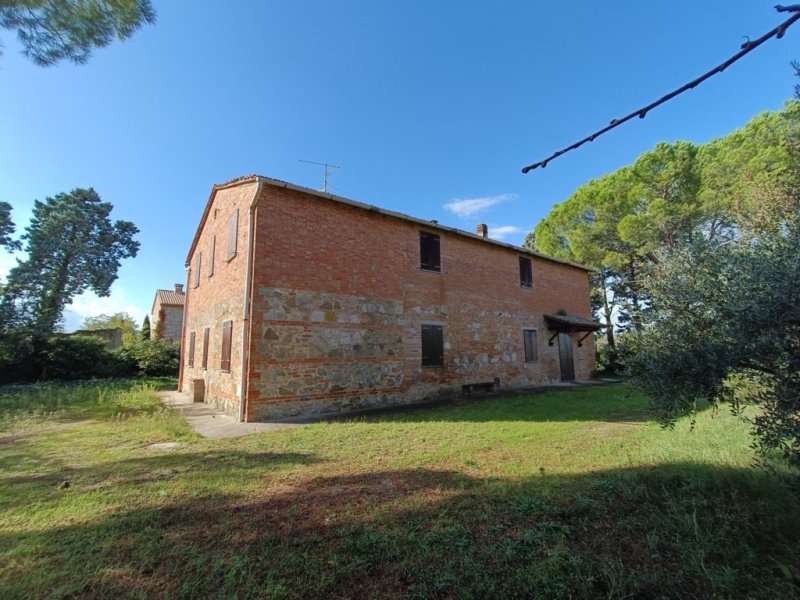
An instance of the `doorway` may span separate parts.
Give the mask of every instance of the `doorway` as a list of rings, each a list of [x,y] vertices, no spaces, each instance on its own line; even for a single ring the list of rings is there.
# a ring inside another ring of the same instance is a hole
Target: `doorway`
[[[561,381],[575,381],[575,375],[572,339],[570,333],[562,331],[558,333],[559,353],[561,376]]]

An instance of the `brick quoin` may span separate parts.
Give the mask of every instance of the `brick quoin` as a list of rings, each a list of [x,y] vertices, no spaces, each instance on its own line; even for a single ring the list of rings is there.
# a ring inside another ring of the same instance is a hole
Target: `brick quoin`
[[[196,380],[204,380],[205,400],[249,421],[337,412],[415,402],[463,393],[466,385],[498,383],[502,390],[561,381],[560,343],[570,344],[576,379],[588,379],[596,364],[593,335],[578,343],[591,328],[588,269],[489,239],[263,177],[251,176],[214,186],[187,258],[187,295],[182,349],[187,352],[190,332],[195,331],[194,367],[182,355],[180,389],[190,393]],[[441,366],[422,366],[422,325],[442,326],[445,357]],[[428,271],[420,268],[420,231],[439,236],[441,272]],[[223,322],[232,321],[230,372],[220,370]],[[226,258],[229,218],[238,210],[237,253],[231,261]],[[535,329],[537,361],[525,361],[523,329]],[[520,286],[519,258],[532,261],[533,288]],[[203,329],[209,328],[208,366],[202,370]],[[215,240],[213,275],[207,274],[212,236]],[[556,323],[544,315],[566,315],[572,324]],[[246,295],[248,248],[252,256],[249,287]],[[194,273],[201,252],[199,285],[194,286]],[[243,336],[246,342],[244,366],[242,362]],[[569,332],[559,340],[558,329]]]

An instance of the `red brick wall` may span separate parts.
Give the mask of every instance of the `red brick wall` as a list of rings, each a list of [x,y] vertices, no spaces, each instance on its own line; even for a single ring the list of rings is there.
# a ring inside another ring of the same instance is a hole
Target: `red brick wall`
[[[257,188],[257,183],[247,183],[218,190],[214,193],[208,214],[190,260],[185,312],[184,347],[181,388],[184,392],[191,393],[193,379],[205,379],[206,400],[233,414],[237,413],[241,388],[241,354],[242,334],[245,322],[243,313],[249,208]],[[229,373],[220,370],[223,322],[232,319],[231,363]],[[233,259],[227,260],[228,223],[231,213],[238,208],[237,253]],[[208,359],[208,369],[202,369],[203,332],[206,327],[210,328]],[[194,367],[188,367],[188,338],[193,330],[196,336]],[[198,287],[194,285],[197,253],[203,253]],[[209,275],[210,242],[213,236],[215,241],[213,274]]]
[[[551,347],[542,314],[560,312],[591,318],[588,276],[584,270],[533,257],[533,289],[524,289],[519,286],[519,254],[512,249],[340,203],[306,193],[264,185],[256,215],[253,314],[247,410],[247,420],[415,401],[445,393],[459,393],[462,384],[500,379],[501,386],[510,388],[560,380],[557,342]],[[421,367],[420,331],[422,322],[444,325],[445,361],[444,367]],[[441,273],[427,272],[419,269],[419,232],[422,228],[441,237]],[[590,335],[580,349],[574,342],[576,377],[585,380],[594,367],[594,343]],[[529,327],[537,329],[538,362],[525,363],[521,329]]]

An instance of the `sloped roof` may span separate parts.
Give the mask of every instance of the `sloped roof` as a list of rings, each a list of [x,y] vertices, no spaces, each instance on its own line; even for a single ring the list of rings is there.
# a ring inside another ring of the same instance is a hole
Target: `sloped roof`
[[[159,300],[162,305],[181,306],[185,305],[185,293],[179,293],[172,290],[157,289],[154,304]]]
[[[260,189],[263,184],[297,191],[372,212],[419,224],[432,229],[446,231],[461,236],[478,240],[482,242],[511,249],[517,252],[589,272],[593,270],[587,266],[545,255],[530,249],[483,237],[476,234],[439,224],[435,221],[429,221],[361,202],[279,180],[254,174],[234,178],[224,183],[214,185],[206,205],[186,259],[186,266],[190,266],[190,261],[209,213],[215,195],[218,190],[255,183],[260,185],[252,202],[257,202]]]

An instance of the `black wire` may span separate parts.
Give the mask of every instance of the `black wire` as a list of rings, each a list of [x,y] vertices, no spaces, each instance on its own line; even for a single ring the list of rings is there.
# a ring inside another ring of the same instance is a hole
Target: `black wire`
[[[668,101],[682,93],[697,86],[714,75],[721,72],[734,63],[772,37],[782,38],[786,30],[800,18],[800,4],[796,5],[786,6],[776,5],[775,9],[779,12],[794,12],[791,17],[753,42],[749,40],[742,44],[740,51],[721,64],[697,78],[664,96],[658,100],[619,119],[614,119],[605,127],[540,161],[522,168],[522,173],[526,174],[530,171],[537,168],[545,168],[549,162],[568,152],[576,149],[588,142],[592,142],[601,135],[619,126],[637,116],[643,119],[649,111]]]

